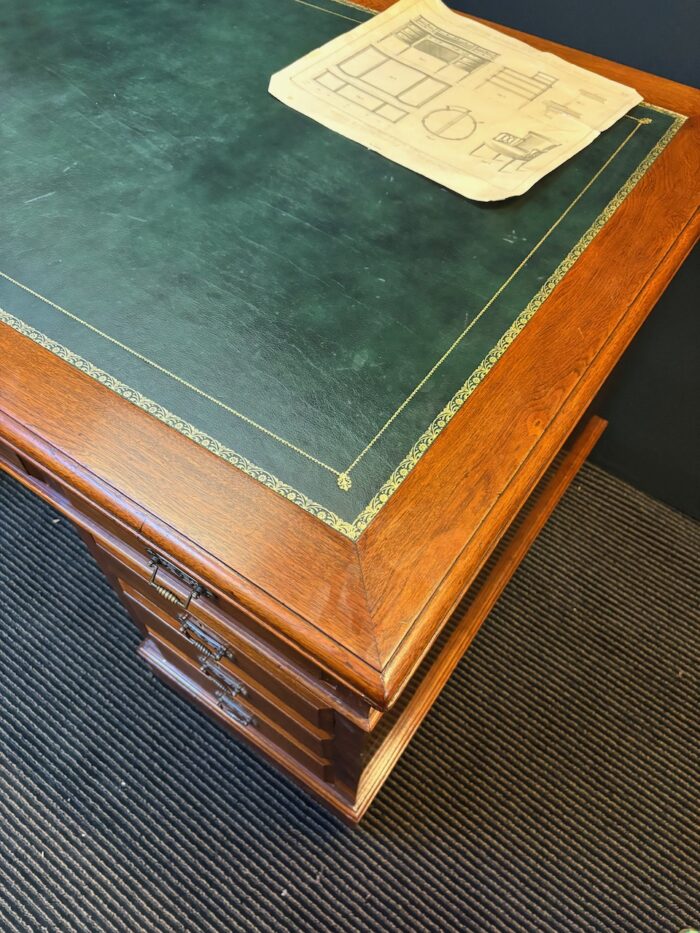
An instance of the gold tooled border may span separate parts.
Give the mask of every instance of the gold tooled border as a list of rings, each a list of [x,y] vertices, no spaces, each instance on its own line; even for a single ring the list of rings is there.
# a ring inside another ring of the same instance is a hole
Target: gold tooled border
[[[389,478],[353,522],[349,522],[226,446],[191,424],[1,308],[0,321],[6,324],[182,434],[238,468],[256,480],[352,540],[356,540],[401,484],[413,468],[525,326],[664,149],[688,117],[644,102],[641,106],[675,117],[673,123],[542,287],[463,385],[420,437]]]
[[[467,380],[421,436],[378,492],[352,523],[353,541],[357,539],[401,484],[423,455],[524,328],[542,304],[549,296],[665,148],[686,120],[685,116],[655,105],[644,102],[639,106],[674,117],[674,122],[634,171],[590,227],[536,294]]]
[[[353,538],[352,524],[344,520],[328,509],[310,499],[272,474],[218,441],[162,406],[47,336],[0,307],[0,322],[4,323],[132,403],[224,460],[231,463],[253,478],[323,521],[346,536]]]

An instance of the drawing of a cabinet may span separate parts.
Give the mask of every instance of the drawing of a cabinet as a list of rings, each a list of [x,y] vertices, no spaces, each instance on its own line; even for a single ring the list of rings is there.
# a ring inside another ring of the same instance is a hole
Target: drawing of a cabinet
[[[422,105],[448,88],[449,84],[437,79],[410,65],[387,56],[377,48],[372,46],[355,54],[339,65],[339,69],[348,77],[361,79],[362,82],[394,98],[404,104],[415,107]]]
[[[315,80],[326,90],[394,124],[409,114],[412,108],[419,108],[436,98],[482,66],[493,62],[499,54],[440,29],[423,17],[418,17],[389,35],[352,53],[346,59],[315,76]],[[450,130],[462,134],[467,123],[466,119],[459,130]],[[432,126],[428,129],[435,135],[442,135],[442,127],[437,133]],[[454,114],[449,113],[447,119],[452,126]]]
[[[423,17],[418,17],[384,39],[377,44],[377,48],[428,74],[440,73],[440,79],[451,85],[455,84],[483,65],[489,64],[497,58],[498,54],[474,43],[440,29]]]

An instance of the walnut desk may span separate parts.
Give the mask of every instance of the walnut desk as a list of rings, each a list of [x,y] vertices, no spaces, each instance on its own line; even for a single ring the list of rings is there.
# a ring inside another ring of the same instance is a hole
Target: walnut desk
[[[700,94],[687,88],[536,39],[532,43],[637,88],[646,101],[521,199],[493,205],[471,203],[314,124],[267,95],[268,75],[371,13],[335,0],[250,0],[196,7],[184,0],[123,7],[103,0],[32,0],[5,12],[0,47],[2,230],[0,277],[0,467],[72,520],[144,635],[140,655],[159,676],[349,819],[360,819],[605,425],[588,412],[597,392],[697,237]]]

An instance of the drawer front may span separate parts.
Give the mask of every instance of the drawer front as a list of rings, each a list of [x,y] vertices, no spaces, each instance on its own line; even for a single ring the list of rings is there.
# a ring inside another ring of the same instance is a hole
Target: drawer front
[[[9,465],[13,470],[19,473],[25,473],[26,469],[13,449],[0,436],[0,464],[4,463]]]
[[[327,757],[331,749],[332,735],[296,718],[294,712],[283,704],[238,665],[239,656],[230,649],[223,656],[218,649],[224,645],[209,636],[205,629],[183,616],[184,621],[177,623],[134,590],[127,584],[122,583],[121,590],[129,611],[145,633],[174,648],[211,681],[214,687],[223,690],[240,699],[277,725],[301,744],[320,757]],[[191,632],[191,638],[181,632]]]
[[[155,632],[145,642],[141,654],[153,669],[152,652],[146,649],[149,644],[157,644],[157,652],[169,666],[179,671],[178,684],[192,701],[203,703],[225,725],[235,733],[244,736],[264,749],[271,747],[296,761],[300,765],[326,782],[332,782],[332,767],[331,762],[298,745],[292,738],[274,723],[248,703],[247,698],[236,696],[220,687],[211,680],[195,665],[168,643],[158,638]],[[156,666],[156,673],[163,672]]]
[[[4,461],[15,471],[27,478],[35,492],[43,499],[51,503],[80,527],[92,533],[96,528],[132,548],[141,549],[143,545],[138,533],[132,528],[104,510],[23,453],[14,450],[7,442],[0,438],[0,464]]]
[[[203,596],[193,599],[185,609],[191,589],[166,570],[159,570],[156,580],[152,581],[153,569],[145,552],[131,552],[128,561],[94,542],[91,547],[93,554],[104,571],[119,582],[120,587],[156,606],[160,612],[168,617],[175,628],[180,629],[180,616],[186,611],[192,620],[194,628],[204,633],[204,640],[194,630],[191,634],[192,645],[201,650],[208,638],[216,645],[221,645],[236,657],[236,664],[242,674],[247,675],[264,691],[272,695],[293,713],[294,717],[321,731],[328,732],[333,729],[334,713],[305,689],[304,684],[294,678],[271,653],[264,655],[241,637],[233,633],[216,601]],[[231,624],[240,626],[242,620],[230,619]]]
[[[245,653],[251,665],[258,667],[251,673],[260,683],[306,720],[323,730],[333,729],[334,710],[339,705],[345,715],[366,717],[366,703],[355,693],[329,676],[311,660],[273,632],[259,619],[227,594],[218,592],[209,599],[198,599],[192,610],[202,623],[216,631],[236,649]],[[27,485],[77,525],[96,559],[106,572],[115,577],[114,570],[106,565],[115,561],[134,575],[129,578],[149,594],[148,584],[153,572],[152,558],[161,558],[163,565],[159,570],[157,584],[163,600],[175,611],[178,602],[188,601],[191,591],[189,585],[173,577],[169,567],[192,581],[185,568],[179,569],[149,546],[149,541],[139,531],[143,523],[130,503],[122,515],[117,502],[113,513],[105,510],[80,491],[64,481],[23,453],[16,451],[8,441],[0,437],[0,468],[4,463],[10,472],[20,476]]]

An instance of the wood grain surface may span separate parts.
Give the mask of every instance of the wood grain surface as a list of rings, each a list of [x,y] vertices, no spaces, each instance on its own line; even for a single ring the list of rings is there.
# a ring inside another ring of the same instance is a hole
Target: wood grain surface
[[[648,102],[688,115],[687,122],[515,342],[443,432],[356,544],[4,325],[0,325],[0,436],[46,469],[244,608],[283,645],[313,661],[336,689],[349,689],[375,707],[388,708],[398,696],[462,595],[602,385],[697,238],[699,225],[700,92],[505,28],[506,32],[601,74],[636,87]],[[366,6],[380,9],[388,4],[367,0]]]

